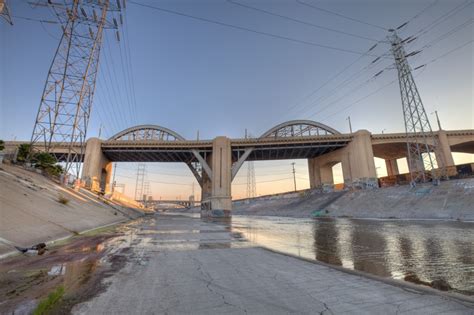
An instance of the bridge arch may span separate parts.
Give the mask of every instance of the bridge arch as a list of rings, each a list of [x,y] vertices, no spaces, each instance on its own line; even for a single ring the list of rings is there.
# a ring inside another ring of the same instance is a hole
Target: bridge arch
[[[320,135],[324,135],[341,134],[338,131],[328,126],[318,122],[309,120],[292,120],[280,124],[275,126],[264,133],[259,138],[276,138],[295,137],[316,136]]]
[[[180,135],[176,132],[167,128],[156,125],[140,125],[128,128],[112,136],[109,140],[150,140],[173,141],[183,141],[186,139]]]

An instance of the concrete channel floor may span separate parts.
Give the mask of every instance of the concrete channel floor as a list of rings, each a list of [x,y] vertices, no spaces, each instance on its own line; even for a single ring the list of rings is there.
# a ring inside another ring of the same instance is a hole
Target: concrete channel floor
[[[474,314],[473,305],[438,295],[392,285],[360,276],[350,274],[318,264],[279,254],[257,247],[246,241],[224,224],[207,223],[195,218],[163,215],[146,218],[130,232],[128,239],[132,250],[128,252],[128,263],[123,269],[106,280],[107,290],[93,299],[75,307],[73,313],[82,314],[312,314]]]

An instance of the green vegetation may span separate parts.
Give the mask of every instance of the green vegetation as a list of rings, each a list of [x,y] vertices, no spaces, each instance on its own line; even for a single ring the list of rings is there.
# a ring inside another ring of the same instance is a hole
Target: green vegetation
[[[44,152],[34,153],[30,161],[34,166],[34,167],[43,170],[47,175],[54,176],[58,176],[64,172],[63,168],[57,164],[57,160],[52,154]],[[30,153],[30,144],[21,144],[18,149],[17,160],[18,163],[22,164],[26,162]]]
[[[0,140],[0,151],[4,150],[5,147],[4,142],[3,140]]]
[[[22,163],[26,162],[27,159],[30,151],[30,144],[21,144],[18,149],[17,160],[17,162]]]
[[[33,156],[32,162],[34,162],[35,167],[41,169],[47,173],[49,175],[54,176],[58,176],[63,173],[63,170],[61,166],[56,164],[57,162],[54,156],[48,153],[41,152],[43,153],[38,153]]]
[[[63,286],[59,286],[56,290],[50,293],[46,298],[42,299],[33,313],[35,315],[39,315],[46,314],[50,310],[61,300],[64,295],[65,291]]]

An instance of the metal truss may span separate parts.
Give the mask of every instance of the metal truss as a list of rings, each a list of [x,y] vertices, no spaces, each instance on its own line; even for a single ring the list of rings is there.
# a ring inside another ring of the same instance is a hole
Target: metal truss
[[[0,17],[6,20],[8,24],[13,25],[13,21],[12,20],[10,11],[7,3],[6,0],[0,0]]]
[[[169,129],[160,126],[154,125],[138,125],[140,126],[135,126],[122,131],[111,137],[109,140],[124,140],[128,141],[139,140],[148,140],[171,141],[175,141],[179,140],[184,141],[185,139],[177,133]]]
[[[436,157],[430,152],[437,152],[438,148],[437,139],[434,135],[427,115],[417,88],[407,59],[409,57],[419,53],[419,51],[406,54],[404,47],[404,41],[393,31],[389,38],[391,45],[391,50],[394,57],[398,75],[407,141],[407,156],[412,186],[419,182],[426,182],[431,180],[438,182],[438,175],[435,170],[435,163],[439,168],[442,164],[436,163]],[[429,139],[432,139],[433,145],[429,146]]]
[[[32,147],[42,143],[42,150],[46,152],[53,152],[56,146],[68,146],[67,152],[61,160],[66,161],[65,170],[79,177],[80,164],[85,145],[88,124],[92,106],[104,29],[118,29],[118,23],[113,14],[120,14],[121,6],[119,0],[113,3],[109,0],[90,0],[86,1],[74,0],[53,1],[49,0],[35,1],[35,5],[47,6],[55,13],[61,25],[63,33],[48,73],[34,127],[31,139]]]
[[[330,127],[320,123],[308,120],[292,120],[294,121],[289,121],[276,126],[264,133],[260,138],[278,138],[295,137],[316,136],[325,135],[340,134],[338,131]]]

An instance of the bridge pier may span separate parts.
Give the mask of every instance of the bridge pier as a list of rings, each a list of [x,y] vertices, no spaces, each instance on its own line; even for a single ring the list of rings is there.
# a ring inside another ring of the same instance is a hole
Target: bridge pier
[[[200,213],[202,217],[231,217],[232,202],[231,193],[232,169],[232,153],[231,142],[229,138],[220,136],[214,139],[212,154],[210,158],[211,162],[212,176],[211,183],[211,193],[208,199],[210,202],[210,208],[204,206]],[[203,197],[205,194],[209,196],[209,185],[208,181],[204,181],[204,175],[203,177]],[[207,184],[206,190],[204,187]]]
[[[397,162],[397,159],[386,159],[385,162],[388,176],[392,176],[399,175],[399,170]]]
[[[324,186],[329,184],[333,184],[332,166],[340,162],[342,165],[344,182],[346,186],[355,186],[359,188],[369,188],[376,187],[377,183],[377,178],[371,139],[371,134],[365,130],[359,130],[354,134],[350,143],[345,147],[315,158],[308,159],[308,165],[310,181],[310,188],[316,188]]]
[[[435,154],[438,165],[438,167],[448,167],[453,166],[455,165],[447,135],[447,132],[444,130],[440,130],[437,132],[438,140],[438,150]]]
[[[98,192],[103,191],[107,193],[111,191],[110,182],[112,171],[112,164],[105,156],[102,152],[101,145],[102,141],[97,138],[90,138],[86,143],[86,147],[84,157],[83,169],[82,171],[81,180],[86,188]]]

